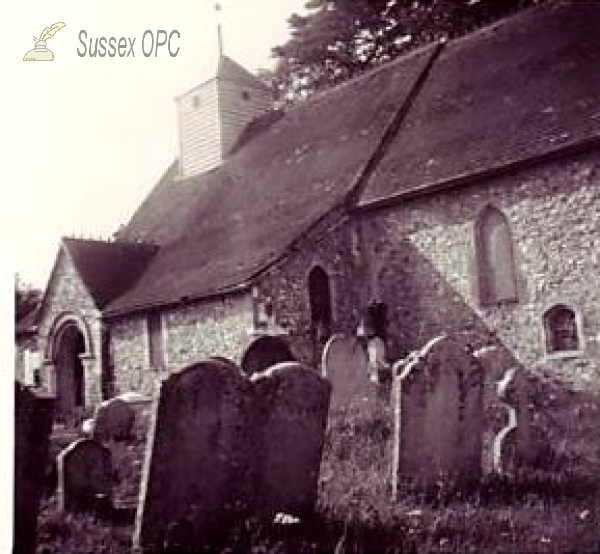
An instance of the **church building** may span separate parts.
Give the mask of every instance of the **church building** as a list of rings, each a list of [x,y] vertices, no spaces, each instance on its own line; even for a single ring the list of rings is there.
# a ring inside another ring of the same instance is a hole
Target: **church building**
[[[600,3],[591,1],[549,2],[460,38],[428,45],[293,106],[275,110],[268,87],[234,61],[222,55],[215,76],[177,98],[180,153],[131,218],[109,242],[63,238],[35,325],[41,384],[55,394],[63,417],[124,391],[151,392],[158,377],[206,357],[223,355],[252,372],[252,356],[262,349],[283,350],[317,369],[325,341],[334,334],[360,334],[368,306],[377,306],[388,361],[397,361],[441,333],[455,333],[474,349],[496,344],[526,367],[544,366],[582,387],[600,388]]]

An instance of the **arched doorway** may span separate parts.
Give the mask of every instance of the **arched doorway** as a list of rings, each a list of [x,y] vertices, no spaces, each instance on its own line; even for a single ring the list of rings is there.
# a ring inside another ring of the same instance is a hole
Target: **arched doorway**
[[[54,392],[56,396],[55,412],[57,421],[68,422],[81,416],[85,405],[85,372],[82,358],[87,354],[86,341],[84,335],[75,321],[69,321],[60,327],[54,336],[52,352],[52,361],[54,368]]]
[[[321,351],[332,332],[333,315],[332,314],[332,304],[330,280],[326,272],[320,265],[313,267],[308,276],[308,295],[310,311],[310,330],[313,355],[313,362],[317,368],[321,357]]]
[[[264,370],[278,363],[295,360],[287,343],[282,338],[271,336],[265,336],[257,339],[251,343],[244,353],[241,362],[241,366],[243,373],[249,376],[253,374]]]

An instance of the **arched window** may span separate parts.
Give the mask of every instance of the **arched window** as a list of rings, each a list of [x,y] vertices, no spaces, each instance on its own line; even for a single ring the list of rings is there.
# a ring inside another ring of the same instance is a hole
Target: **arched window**
[[[480,303],[489,306],[517,300],[516,276],[510,227],[506,218],[502,212],[494,207],[488,206],[481,213],[476,223],[475,230],[475,236],[479,289]]]
[[[578,327],[576,313],[570,308],[562,304],[557,304],[545,312],[543,318],[543,325],[545,334],[546,350],[548,354],[563,352],[571,352],[580,350],[580,344]]]
[[[330,285],[329,278],[321,266],[315,266],[311,271],[308,278],[308,283],[309,299],[311,318],[311,327],[318,340],[325,340],[331,334],[332,320],[332,307]]]

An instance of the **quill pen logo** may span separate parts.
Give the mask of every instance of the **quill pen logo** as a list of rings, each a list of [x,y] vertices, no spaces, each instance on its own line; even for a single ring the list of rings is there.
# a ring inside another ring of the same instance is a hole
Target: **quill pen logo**
[[[46,47],[48,41],[52,36],[66,25],[64,22],[57,22],[43,30],[39,38],[34,37],[32,38],[36,41],[35,48],[26,53],[23,59],[25,61],[53,61],[54,57],[53,52]]]

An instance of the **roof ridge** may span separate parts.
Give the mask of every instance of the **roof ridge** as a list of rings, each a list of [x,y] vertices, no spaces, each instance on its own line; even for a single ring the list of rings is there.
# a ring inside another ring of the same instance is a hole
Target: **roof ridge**
[[[557,1],[532,5],[522,9],[514,8],[515,11],[509,13],[497,20],[491,21],[480,27],[474,29],[464,34],[458,35],[449,39],[448,42],[449,45],[455,45],[473,40],[478,40],[483,35],[491,34],[497,32],[501,27],[505,27],[511,25],[515,25],[517,20],[531,17],[532,12],[537,11],[547,11],[551,9],[557,9],[563,6],[577,4],[578,2],[574,0],[555,0]]]
[[[301,107],[309,104],[316,100],[332,94],[351,86],[355,85],[359,82],[375,76],[384,71],[389,71],[395,66],[404,63],[412,57],[416,57],[423,54],[426,50],[431,49],[446,41],[443,39],[437,39],[407,51],[401,55],[390,60],[369,68],[347,80],[326,88],[316,91],[303,100],[283,108],[286,114]]]
[[[538,4],[516,11],[462,35],[450,38],[442,37],[408,50],[392,59],[366,69],[351,78],[326,88],[316,91],[303,100],[291,106],[290,110],[295,109],[299,106],[309,103],[315,99],[328,95],[345,87],[355,84],[359,81],[383,71],[390,69],[393,65],[401,63],[435,45],[443,44],[452,45],[474,39],[480,35],[495,32],[498,27],[514,24],[514,20],[527,16],[531,16],[531,12],[548,10],[571,4],[576,4],[575,0],[559,0],[550,4]]]

